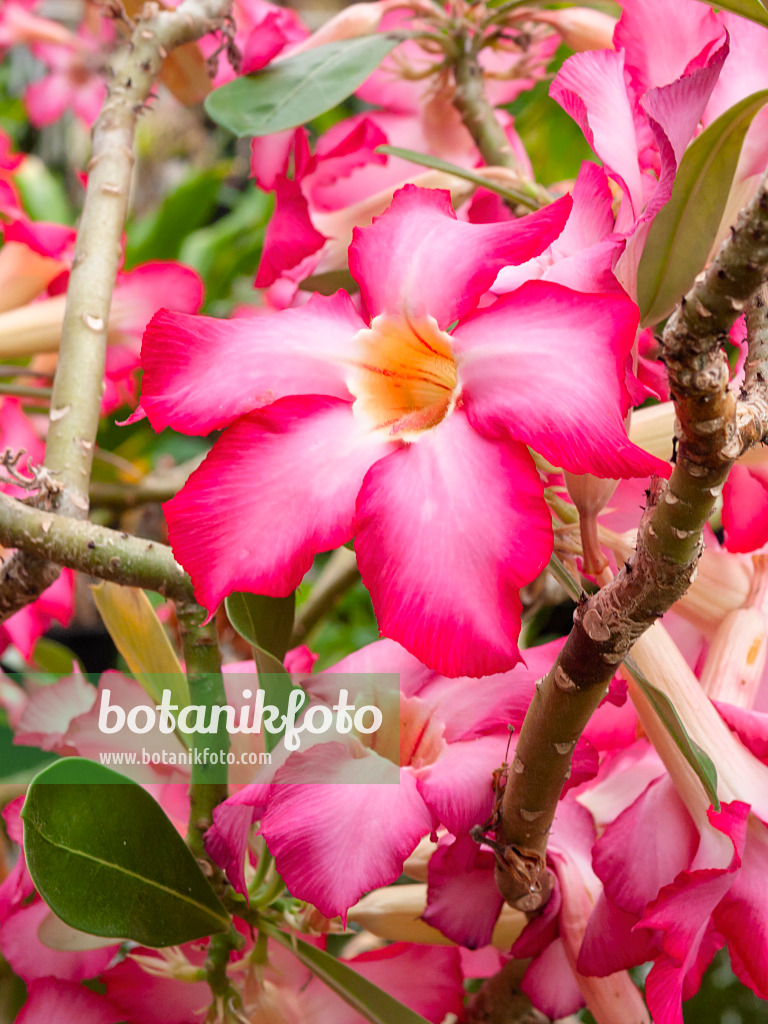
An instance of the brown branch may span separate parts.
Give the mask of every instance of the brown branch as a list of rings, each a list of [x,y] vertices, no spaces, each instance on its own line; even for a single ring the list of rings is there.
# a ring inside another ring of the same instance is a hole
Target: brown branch
[[[654,481],[640,526],[636,551],[612,582],[577,606],[572,630],[552,670],[539,682],[520,733],[514,764],[505,789],[496,836],[498,845],[496,876],[500,890],[509,904],[531,912],[545,903],[552,885],[545,864],[547,840],[563,785],[570,773],[571,754],[587,721],[600,702],[618,665],[628,655],[635,640],[685,593],[695,573],[702,544],[702,531],[730,468],[742,450],[738,424],[745,408],[728,389],[728,366],[723,348],[729,329],[768,275],[768,196],[765,179],[709,269],[701,275],[668,323],[663,336],[663,351],[678,420],[678,458],[669,482]],[[762,418],[761,431],[768,427],[768,416]]]
[[[62,514],[84,520],[89,510],[89,486],[95,438],[99,419],[110,307],[121,251],[120,241],[127,214],[134,154],[134,128],[168,52],[217,28],[229,14],[232,0],[185,0],[176,11],[161,11],[158,3],[147,3],[131,37],[115,56],[114,66],[108,70],[109,86],[106,102],[95,124],[87,187],[68,287],[56,373],[53,388],[44,466],[56,473],[63,487],[56,506]],[[0,566],[0,622],[38,597],[57,578],[57,567],[21,550]],[[11,544],[0,520],[0,543]]]

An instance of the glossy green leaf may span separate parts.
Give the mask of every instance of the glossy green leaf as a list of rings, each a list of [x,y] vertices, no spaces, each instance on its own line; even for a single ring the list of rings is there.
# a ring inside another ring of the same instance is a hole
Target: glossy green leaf
[[[715,9],[725,10],[752,20],[768,28],[768,8],[763,0],[725,0],[721,2],[714,0],[703,0]]]
[[[718,813],[720,809],[720,803],[717,794],[717,773],[714,765],[708,754],[690,738],[674,706],[667,696],[647,679],[633,659],[629,657],[624,660],[624,664],[636,682],[671,737],[699,779],[711,803]]]
[[[725,112],[693,141],[685,153],[678,169],[670,199],[653,221],[638,269],[638,302],[643,326],[655,324],[670,314],[704,266],[722,220],[745,134],[753,118],[768,99],[768,90],[763,90],[744,99]]]
[[[496,194],[506,201],[516,204],[524,205],[533,210],[537,210],[541,208],[542,203],[532,195],[490,181],[481,174],[475,172],[430,155],[399,147],[387,145],[377,147],[376,152],[400,158],[422,166],[449,174],[472,183]]]
[[[296,936],[290,936],[279,930],[274,924],[266,921],[259,925],[260,929],[295,955],[298,960],[371,1024],[427,1024],[426,1019],[403,1004],[355,971],[345,963],[325,951],[312,946]]]
[[[252,645],[259,676],[259,685],[265,692],[265,703],[278,708],[282,715],[288,711],[291,690],[296,689],[283,665],[283,658],[290,647],[295,615],[295,592],[284,598],[274,598],[246,593],[236,592],[226,597],[225,606],[229,620],[237,632]],[[265,749],[270,753],[279,742],[283,733],[264,732]]]
[[[261,136],[296,127],[333,108],[353,93],[378,66],[383,59],[400,41],[398,36],[382,33],[333,42],[272,63],[268,68],[255,74],[239,77],[214,91],[205,100],[205,109],[212,119],[238,136]]]
[[[106,768],[85,759],[65,757],[42,771],[31,783],[23,809],[24,845],[29,871],[38,890],[56,915],[71,927],[88,934],[131,939],[151,947],[165,947],[227,930],[230,924],[228,914],[209,885],[183,839],[157,803],[143,788]]]

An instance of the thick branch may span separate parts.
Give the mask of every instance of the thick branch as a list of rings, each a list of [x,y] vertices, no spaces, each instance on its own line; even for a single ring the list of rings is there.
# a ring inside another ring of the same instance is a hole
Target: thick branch
[[[695,573],[701,547],[702,530],[733,462],[742,451],[737,427],[740,411],[728,385],[728,368],[722,346],[733,323],[768,274],[768,197],[765,178],[754,200],[742,214],[732,236],[723,244],[713,265],[696,282],[664,329],[663,348],[678,419],[678,458],[669,483],[655,480],[641,524],[635,553],[611,583],[579,605],[574,616],[574,626],[554,667],[538,685],[519,737],[515,759],[504,794],[496,837],[499,847],[496,876],[500,890],[510,904],[532,912],[546,902],[551,886],[544,860],[549,831],[564,782],[569,776],[572,751],[589,717],[601,701],[618,664],[626,657],[636,639],[686,591]]]
[[[69,282],[56,374],[54,379],[45,463],[64,486],[57,507],[63,514],[81,519],[88,517],[88,494],[95,438],[99,419],[110,307],[121,251],[121,238],[126,220],[133,162],[135,126],[168,51],[214,30],[229,13],[232,0],[185,0],[176,11],[160,11],[158,3],[144,5],[150,16],[139,21],[130,39],[118,54],[110,74],[108,95],[93,131],[92,155],[88,168],[88,181]],[[35,599],[56,577],[57,569],[20,551],[0,567],[1,621]],[[10,546],[9,539],[0,532],[0,542]]]
[[[57,570],[63,566],[113,582],[152,590],[178,601],[189,602],[193,597],[191,581],[166,545],[137,538],[115,530],[34,508],[0,493],[0,534],[9,545],[25,551],[45,564],[54,564]],[[0,589],[0,617],[5,610],[5,592]]]

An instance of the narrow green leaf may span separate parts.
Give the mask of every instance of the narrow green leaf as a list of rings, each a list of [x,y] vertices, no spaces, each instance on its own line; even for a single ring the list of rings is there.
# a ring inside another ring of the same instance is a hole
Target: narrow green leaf
[[[673,704],[663,692],[649,682],[633,659],[629,657],[624,660],[624,664],[637,683],[646,698],[671,737],[699,779],[711,803],[718,813],[720,809],[720,803],[717,794],[717,773],[714,765],[708,754],[690,738]]]
[[[64,758],[44,769],[31,783],[23,809],[24,845],[29,871],[38,890],[56,915],[73,928],[94,935],[131,939],[151,947],[166,947],[227,930],[231,920],[178,832],[152,797],[141,787],[99,764],[80,758]]]
[[[403,1004],[330,954],[307,943],[298,937],[287,935],[270,922],[265,921],[259,924],[260,929],[295,955],[297,959],[371,1024],[427,1024],[426,1019]]]
[[[541,209],[542,203],[534,196],[490,181],[482,175],[434,156],[399,147],[387,145],[377,147],[376,152],[400,158],[425,167],[446,173],[475,184],[497,194],[506,201],[517,204],[524,205],[533,210]]]
[[[768,99],[768,89],[745,98],[725,112],[688,147],[679,166],[670,199],[653,221],[638,269],[638,299],[642,326],[653,325],[669,315],[702,269],[715,238],[725,209],[745,134],[754,116]]]
[[[268,68],[252,75],[239,77],[209,94],[204,103],[208,116],[237,136],[261,136],[296,127],[333,108],[353,93],[378,66],[383,59],[401,40],[397,35],[376,33],[371,35],[333,42],[272,63]]]
[[[717,10],[726,10],[754,21],[768,28],[768,9],[764,0],[723,0],[703,0]]]
[[[259,676],[259,685],[264,690],[266,703],[279,709],[282,715],[288,710],[291,691],[299,688],[293,686],[290,676],[283,667],[283,659],[290,646],[295,614],[295,592],[284,598],[274,598],[246,593],[236,592],[226,597],[225,606],[229,620],[237,632],[252,645]],[[283,733],[264,732],[264,741],[267,752],[271,752],[278,744]]]
[[[190,703],[186,677],[166,632],[146,594],[142,590],[104,581],[91,587],[97,609],[118,650],[144,689],[153,700],[160,701],[163,689],[170,689],[173,702],[182,708]]]

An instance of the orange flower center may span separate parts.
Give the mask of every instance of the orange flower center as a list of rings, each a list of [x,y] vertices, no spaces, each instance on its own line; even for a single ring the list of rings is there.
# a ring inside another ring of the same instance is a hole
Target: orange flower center
[[[449,335],[440,329],[432,317],[407,320],[383,314],[374,319],[371,328],[360,331],[356,339],[358,356],[346,383],[355,398],[354,413],[363,417],[376,429],[385,432],[389,438],[407,441],[414,441],[425,431],[438,425],[452,409],[457,397],[457,372]]]

